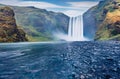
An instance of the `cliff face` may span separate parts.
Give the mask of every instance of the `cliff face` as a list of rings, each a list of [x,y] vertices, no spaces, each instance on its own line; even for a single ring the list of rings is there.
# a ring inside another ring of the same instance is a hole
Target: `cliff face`
[[[95,19],[90,23],[92,28],[94,28],[96,32],[95,35],[94,39],[97,40],[120,40],[120,0],[105,0],[103,1],[102,1],[96,6],[90,9],[87,13],[89,13],[91,10],[91,14],[89,15],[93,15],[92,18],[93,19]],[[86,15],[88,16],[88,14]],[[86,18],[88,19],[90,18]],[[92,23],[93,22],[95,23]]]
[[[50,11],[48,11],[44,9],[40,9],[33,7],[22,7],[12,6],[13,9],[16,15],[15,17],[16,19],[17,24],[23,28],[27,34],[28,37],[30,41],[46,41],[55,40],[54,33],[59,32],[66,33],[67,35],[67,31],[69,22],[69,17],[61,13],[57,13]]]
[[[11,8],[7,7],[1,7],[0,10],[0,42],[14,42],[27,41],[26,36],[25,38],[25,33],[22,29],[18,29],[15,21],[14,14],[13,10]]]
[[[104,20],[100,25],[98,30],[96,34],[96,38],[94,39],[99,40],[115,40],[119,41],[120,39],[120,11],[118,10],[116,10],[112,12],[108,12],[106,15],[105,19]]]
[[[98,5],[98,9],[101,10],[101,14],[100,12],[97,13],[97,17],[98,16],[96,20],[101,24],[98,24],[98,29],[96,33],[95,40],[119,40],[120,36],[119,33],[120,35],[120,27],[119,29],[120,25],[120,7],[119,3],[120,5],[120,0],[107,0],[102,2],[100,2],[102,3]]]
[[[84,31],[84,36],[92,40],[94,39],[96,30],[97,29],[96,24],[95,18],[94,13],[95,15],[95,9],[94,11],[95,7],[92,8],[88,10],[88,11],[84,13],[83,17]]]

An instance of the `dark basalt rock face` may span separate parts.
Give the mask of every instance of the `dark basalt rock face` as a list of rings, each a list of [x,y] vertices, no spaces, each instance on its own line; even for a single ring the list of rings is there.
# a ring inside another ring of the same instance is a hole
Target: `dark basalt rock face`
[[[1,7],[0,10],[0,42],[14,42],[27,41],[26,36],[25,38],[25,33],[22,29],[18,29],[17,24],[16,26],[16,22],[14,16],[15,15],[13,10],[11,8],[7,7]]]

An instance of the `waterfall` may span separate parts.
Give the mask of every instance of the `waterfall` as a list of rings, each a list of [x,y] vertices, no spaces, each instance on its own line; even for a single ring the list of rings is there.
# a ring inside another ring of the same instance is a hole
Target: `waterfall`
[[[74,41],[80,41],[84,40],[83,29],[83,16],[81,14],[80,16],[74,17],[70,17],[69,23],[68,36]]]

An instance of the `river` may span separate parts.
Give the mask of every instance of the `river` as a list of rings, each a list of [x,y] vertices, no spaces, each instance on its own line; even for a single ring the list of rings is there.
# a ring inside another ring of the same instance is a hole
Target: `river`
[[[0,46],[0,79],[120,79],[120,42],[90,42],[85,41],[87,42],[61,42],[41,43],[1,43]]]

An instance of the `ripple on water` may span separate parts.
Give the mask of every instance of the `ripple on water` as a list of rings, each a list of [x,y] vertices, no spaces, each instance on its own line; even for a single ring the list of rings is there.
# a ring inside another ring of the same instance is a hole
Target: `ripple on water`
[[[21,44],[17,46],[14,45],[18,45],[17,44],[9,46],[1,46],[0,44],[0,79],[81,79],[107,79],[120,79],[120,52],[119,47],[120,49],[120,44],[114,43],[116,42],[111,43],[107,42],[70,42],[68,43],[62,43],[56,44],[58,43],[52,44],[32,44]]]

